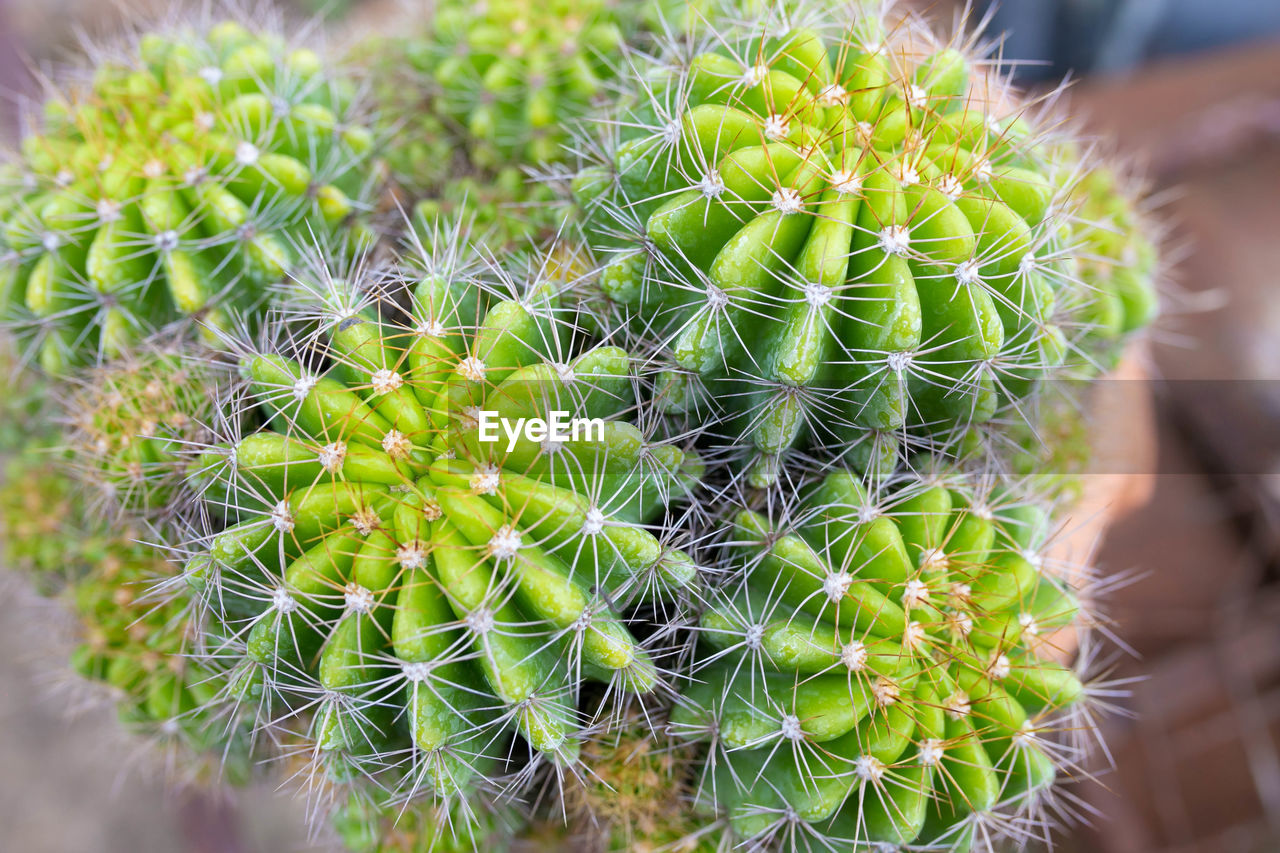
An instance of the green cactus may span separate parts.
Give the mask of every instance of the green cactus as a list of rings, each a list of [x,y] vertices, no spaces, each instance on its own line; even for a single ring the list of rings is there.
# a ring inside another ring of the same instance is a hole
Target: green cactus
[[[1053,660],[1062,631],[1084,628],[1075,591],[1042,555],[1049,522],[1040,506],[976,485],[980,478],[907,477],[888,488],[868,490],[855,475],[837,470],[812,487],[777,521],[745,509],[737,514],[727,548],[736,570],[709,600],[698,629],[704,650],[671,720],[674,734],[706,745],[705,770],[699,791],[741,838],[800,850],[875,849],[877,845],[954,850],[1035,824],[1028,812],[1073,759],[1070,747],[1055,741],[1057,734],[1086,724],[1071,711],[1087,697],[1078,672]]]
[[[417,33],[400,37],[376,36],[358,47],[357,55],[367,60],[383,133],[382,150],[395,180],[415,204],[415,217],[430,229],[442,215],[450,219],[473,218],[492,246],[508,246],[557,232],[562,193],[554,180],[530,180],[529,171],[545,171],[568,160],[569,129],[605,91],[605,85],[622,44],[619,15],[611,3],[594,0],[564,0],[542,5],[524,0],[490,0],[480,3],[446,0],[435,5],[432,17]]]
[[[641,853],[714,853],[728,849],[728,837],[717,822],[692,809],[693,751],[689,745],[668,736],[663,730],[664,720],[652,710],[630,709],[619,721],[583,746],[583,773],[567,781],[562,795],[563,813],[558,809],[529,834],[535,838],[552,840],[558,831],[563,843],[557,846],[544,843],[544,848]]]
[[[674,446],[652,442],[629,420],[634,378],[628,355],[615,347],[572,349],[573,326],[549,280],[507,292],[438,268],[413,287],[409,320],[395,321],[397,307],[374,296],[355,301],[326,285],[330,300],[317,333],[268,351],[248,351],[239,361],[249,386],[235,410],[256,410],[268,426],[210,448],[198,464],[212,502],[229,506],[240,522],[211,537],[188,575],[223,612],[242,693],[262,697],[267,712],[289,717],[315,705],[314,738],[324,750],[372,767],[391,749],[409,749],[415,759],[412,785],[450,796],[516,761],[507,733],[521,734],[533,760],[573,763],[584,724],[575,703],[583,681],[602,681],[621,691],[648,692],[659,680],[658,662],[627,627],[625,607],[670,594],[691,582],[697,570],[686,554],[668,543],[660,523],[667,503],[685,493],[700,475],[700,460]],[[526,433],[487,440],[485,419],[549,418],[554,410],[600,420],[589,434]]]
[[[1079,247],[1080,278],[1088,285],[1077,297],[1082,305],[1075,314],[1084,331],[1087,351],[1100,368],[1111,368],[1117,362],[1129,334],[1150,324],[1156,317],[1159,307],[1157,284],[1161,274],[1159,246],[1160,236],[1154,224],[1140,206],[1141,192],[1126,184],[1114,170],[1100,167],[1088,172],[1080,181],[1080,196],[1083,200],[1071,229],[1072,239]]]
[[[384,806],[365,793],[357,792],[334,814],[332,821],[342,844],[353,853],[474,853],[485,850],[509,850],[522,822],[518,807],[509,802],[452,800],[441,803],[418,803]]]
[[[118,356],[154,329],[195,314],[210,327],[228,327],[230,310],[252,308],[261,298],[263,285],[283,277],[298,246],[342,226],[365,205],[374,171],[368,162],[373,134],[352,119],[350,84],[330,78],[322,58],[310,49],[289,47],[277,36],[252,32],[226,20],[200,32],[188,28],[143,34],[125,55],[98,63],[91,80],[53,93],[44,102],[39,131],[26,136],[0,182],[4,286],[0,286],[0,312],[38,348],[39,364],[52,373]]]
[[[90,485],[109,509],[135,517],[157,518],[177,514],[183,502],[182,490],[189,455],[208,441],[207,425],[211,420],[218,396],[216,365],[209,363],[207,352],[190,356],[168,348],[140,349],[118,360],[78,375],[65,407],[70,428],[64,441],[78,481]]]
[[[17,342],[7,335],[0,333],[0,454],[20,451],[43,434],[42,418],[46,413],[47,403],[45,389],[31,378],[28,372],[24,370],[19,355]]]
[[[40,590],[47,591],[61,587],[84,562],[82,553],[92,553],[96,546],[85,538],[63,536],[68,519],[83,516],[83,497],[75,483],[64,474],[65,457],[46,445],[28,443],[21,454],[5,460],[0,481],[0,567],[27,575]]]
[[[724,411],[726,444],[746,451],[757,486],[777,480],[782,454],[806,442],[834,453],[871,434],[941,449],[970,425],[987,421],[1030,395],[1039,379],[1078,359],[1073,333],[1082,320],[1062,314],[1084,293],[1115,286],[1083,268],[1071,225],[1090,185],[1071,178],[1080,171],[1071,146],[1055,143],[1015,99],[990,100],[1000,81],[974,72],[976,61],[954,46],[936,44],[910,26],[887,31],[875,13],[844,7],[791,20],[726,22],[694,49],[682,48],[637,69],[606,138],[583,143],[606,152],[579,174],[574,187],[606,262],[598,287],[633,320],[631,329],[672,363],[666,406],[675,411],[714,399]],[[1120,241],[1131,239],[1128,223],[1115,216]],[[1148,314],[1135,310],[1129,327],[1144,323]]]

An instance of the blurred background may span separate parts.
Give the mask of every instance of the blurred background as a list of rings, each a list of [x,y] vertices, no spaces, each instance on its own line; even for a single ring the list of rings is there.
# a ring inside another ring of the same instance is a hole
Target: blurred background
[[[1116,678],[1136,677],[1125,710],[1104,722],[1109,752],[1094,769],[1098,779],[1073,788],[1080,823],[1062,834],[1059,849],[1110,853],[1280,850],[1280,0],[1007,0],[1003,2],[912,2],[946,23],[969,7],[973,17],[989,16],[987,36],[1004,37],[1000,53],[1018,64],[1019,83],[1046,92],[1070,79],[1069,101],[1088,126],[1146,172],[1170,222],[1176,298],[1148,348],[1131,359],[1144,381],[1125,398],[1154,397],[1154,418],[1120,422],[1126,451],[1097,477],[1125,477],[1127,495],[1098,551],[1099,564],[1118,579],[1109,609],[1127,649],[1115,653]],[[107,709],[65,719],[66,698],[50,687],[49,625],[6,605],[0,618],[0,848],[36,851],[272,851],[316,849],[301,831],[301,806],[286,796],[258,790],[230,805],[209,794],[166,794],[162,782],[128,775],[137,745],[118,741]],[[0,0],[0,119],[4,135],[12,139],[15,96],[34,91],[32,69],[64,52],[82,31],[108,31],[131,0]],[[299,2],[280,5],[293,13],[328,16],[338,32],[377,23],[394,1]]]

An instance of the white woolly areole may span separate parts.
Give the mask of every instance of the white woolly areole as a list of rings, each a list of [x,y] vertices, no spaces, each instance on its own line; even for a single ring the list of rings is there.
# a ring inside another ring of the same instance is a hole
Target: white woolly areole
[[[252,143],[247,141],[242,141],[236,145],[235,154],[235,160],[240,164],[244,166],[252,166],[258,161],[260,154],[259,148]]]
[[[887,254],[902,255],[909,251],[911,238],[909,229],[904,225],[890,225],[880,232],[878,240],[879,245]]]
[[[943,710],[954,720],[959,720],[968,716],[971,711],[971,704],[968,695],[958,690],[957,692],[946,698],[943,703]]]
[[[281,586],[275,588],[272,593],[271,600],[271,607],[280,613],[286,615],[296,611],[299,606],[299,602],[295,599],[285,587]]]
[[[460,362],[457,369],[460,376],[469,381],[479,382],[484,380],[487,370],[486,366],[482,360],[474,356],[469,356]]]
[[[561,363],[553,362],[551,365],[560,380],[565,383],[572,383],[576,381],[576,373],[572,365],[568,363]]]
[[[855,759],[854,764],[855,773],[861,780],[876,783],[880,781],[886,772],[886,767],[883,762],[874,756],[868,754],[864,754]]]
[[[419,683],[424,681],[430,677],[433,666],[433,662],[429,661],[416,662],[402,661],[401,666],[402,674],[408,682]]]
[[[910,648],[917,648],[923,643],[927,636],[927,632],[925,627],[922,623],[915,621],[909,621],[905,629],[904,636],[904,645]]]
[[[772,114],[766,118],[763,127],[763,132],[766,138],[775,141],[784,140],[789,131],[789,121],[786,117],[779,114]]]
[[[472,429],[477,427],[479,423],[480,411],[479,406],[466,406],[461,409],[458,415],[459,426],[463,429]]]
[[[402,568],[410,570],[421,568],[425,566],[428,554],[427,546],[421,541],[416,539],[408,543],[398,546],[396,553],[396,559]]]
[[[972,259],[956,265],[954,275],[957,282],[962,285],[970,285],[981,282],[980,269],[980,265],[976,259]]]
[[[974,624],[971,616],[967,613],[960,611],[956,611],[948,614],[947,621],[948,626],[956,633],[962,636],[967,636],[972,632]]]
[[[818,94],[818,102],[824,106],[837,106],[845,104],[848,100],[849,94],[848,90],[844,87],[836,83],[831,83],[824,87]]]
[[[931,738],[923,741],[919,744],[919,750],[918,755],[921,764],[925,766],[936,766],[942,761],[944,753],[944,744],[942,740]]]
[[[150,179],[157,179],[163,177],[167,169],[166,164],[162,161],[154,158],[145,162],[142,168],[143,176]]]
[[[412,450],[412,442],[402,433],[395,429],[390,429],[383,437],[380,443],[384,452],[394,459],[400,459],[407,458]]]
[[[713,285],[708,285],[706,289],[707,303],[710,308],[714,310],[718,310],[728,305],[730,298],[726,292],[720,288]]]
[[[805,300],[810,307],[815,309],[820,308],[827,304],[831,299],[833,295],[832,288],[819,282],[808,282],[804,287]]]
[[[851,170],[837,170],[832,173],[829,180],[832,188],[840,195],[850,195],[859,193],[863,187],[861,177]]]
[[[970,584],[960,583],[952,583],[949,589],[949,597],[953,606],[962,606],[968,603],[972,594],[972,590]]]
[[[96,212],[98,217],[101,222],[106,223],[114,222],[120,220],[122,207],[120,203],[112,199],[106,198],[101,198],[96,205]]]
[[[718,170],[712,167],[702,178],[696,186],[703,196],[710,199],[716,199],[726,190],[726,186]]]
[[[378,395],[384,395],[397,390],[403,386],[404,380],[400,374],[390,369],[381,369],[371,374],[371,386],[374,393]]]
[[[336,473],[341,469],[347,454],[347,445],[343,442],[334,442],[321,447],[317,454],[318,461],[324,469],[330,473]]]
[[[930,591],[926,583],[918,579],[914,579],[907,582],[902,595],[901,602],[905,608],[910,609],[928,603],[930,595]]]
[[[504,525],[495,532],[489,541],[487,548],[488,553],[496,560],[509,560],[514,558],[523,545],[522,536],[510,525]]]
[[[920,182],[920,174],[913,164],[905,160],[898,161],[895,171],[895,178],[905,187],[914,186]]]
[[[68,169],[62,169],[55,174],[54,181],[59,187],[67,186],[75,179],[75,173]]]
[[[755,651],[761,648],[764,632],[764,626],[759,624],[753,624],[748,626],[744,634],[744,645],[750,650]]]
[[[905,87],[905,99],[912,108],[920,109],[927,105],[929,95],[921,86],[914,84],[910,84]]]
[[[1019,273],[1024,276],[1028,275],[1038,269],[1038,260],[1033,251],[1028,251],[1019,259]]]
[[[798,190],[792,187],[781,187],[771,195],[771,204],[775,210],[785,215],[797,213],[803,210],[803,199]]]
[[[741,86],[749,88],[756,86],[765,79],[769,72],[768,64],[758,63],[745,68],[742,76],[739,81]]]
[[[473,633],[477,635],[485,635],[494,629],[496,622],[493,611],[489,608],[481,607],[468,614],[463,621],[465,626]]]
[[[973,164],[973,177],[978,183],[985,184],[989,182],[993,176],[992,167],[990,161],[985,158],[980,158]]]
[[[1040,628],[1033,615],[1027,612],[1023,612],[1018,615],[1018,621],[1024,633],[1032,637],[1038,636],[1040,632]]]
[[[200,69],[197,73],[199,77],[211,86],[217,86],[223,78],[223,73],[222,69],[216,66],[207,66]]]
[[[53,252],[57,250],[61,244],[61,238],[57,233],[51,232],[45,232],[42,237],[41,244],[46,252]]]
[[[900,699],[900,687],[896,682],[884,676],[880,676],[871,686],[872,693],[879,707],[887,707],[892,705]]]
[[[299,402],[304,401],[318,383],[318,378],[313,376],[302,376],[295,381],[292,387],[292,396]]]
[[[373,608],[375,603],[374,594],[368,589],[354,582],[349,582],[344,589],[344,601],[347,609],[352,612],[361,613],[369,613]]]
[[[547,436],[540,444],[540,448],[543,453],[549,454],[555,454],[563,450],[569,442],[562,440],[549,431]]]
[[[156,249],[161,252],[170,252],[174,250],[178,247],[180,240],[179,235],[176,230],[169,229],[157,233],[153,238]]]
[[[841,653],[841,662],[852,672],[858,672],[865,668],[869,655],[868,651],[862,642],[855,640],[843,646]]]
[[[941,572],[945,572],[949,570],[949,557],[942,548],[933,548],[923,551],[920,558],[920,568],[923,570],[936,570]]]
[[[495,464],[489,463],[477,468],[469,480],[469,487],[474,493],[484,495],[491,495],[496,493],[501,481],[500,469]]]
[[[804,736],[803,729],[799,717],[793,714],[787,714],[782,717],[780,724],[780,731],[782,736],[789,740],[796,741],[801,740]]]
[[[664,142],[668,145],[673,145],[680,140],[683,130],[680,120],[673,120],[665,125],[662,131],[662,135]]]
[[[1011,661],[1007,655],[1003,654],[998,654],[988,668],[988,672],[991,677],[996,680],[1002,680],[1006,678],[1010,675],[1012,667]]]
[[[963,192],[963,185],[959,178],[952,174],[946,174],[939,179],[937,188],[940,193],[949,200],[953,201],[959,198]]]
[[[367,536],[379,526],[380,519],[376,512],[371,508],[363,507],[352,514],[351,519],[352,525],[361,536]]]
[[[896,374],[901,374],[910,367],[912,359],[912,353],[902,351],[889,353],[886,357],[886,364],[888,368]]]
[[[881,510],[877,507],[873,505],[865,505],[859,508],[857,516],[858,523],[863,525],[868,524],[877,519],[882,515]]]
[[[425,320],[418,325],[415,330],[415,334],[422,337],[431,337],[436,338],[443,337],[447,331],[444,325],[437,320],[433,318]]]
[[[823,580],[823,590],[830,601],[837,602],[843,599],[853,581],[852,575],[844,571],[828,574]]]
[[[270,512],[271,519],[274,526],[279,532],[286,533],[292,532],[295,526],[295,521],[287,500],[281,500]]]
[[[584,521],[581,528],[581,534],[588,536],[594,536],[600,534],[604,529],[606,518],[604,514],[598,507],[591,506],[586,513]]]
[[[1028,548],[1021,551],[1022,558],[1034,569],[1038,572],[1043,572],[1043,556],[1033,550]]]
[[[1018,731],[1013,733],[1011,740],[1015,747],[1022,748],[1032,747],[1038,741],[1038,736],[1030,720],[1026,720],[1022,725]]]

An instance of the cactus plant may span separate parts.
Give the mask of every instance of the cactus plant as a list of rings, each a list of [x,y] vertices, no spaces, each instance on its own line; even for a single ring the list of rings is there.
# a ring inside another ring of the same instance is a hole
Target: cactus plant
[[[405,36],[376,36],[360,46],[356,55],[367,60],[383,132],[381,147],[396,183],[415,204],[415,217],[430,229],[441,215],[451,220],[472,216],[480,228],[491,229],[490,244],[508,245],[557,231],[560,193],[554,180],[531,180],[529,172],[545,173],[568,158],[568,129],[604,91],[623,38],[614,4],[597,0],[563,0],[543,6],[523,0],[489,0],[480,4],[447,0],[436,4],[426,24],[411,23],[421,31]]]
[[[584,681],[600,681],[619,691],[649,691],[660,679],[659,662],[627,626],[626,608],[679,589],[691,581],[696,568],[653,522],[698,479],[701,462],[673,445],[652,442],[627,419],[634,390],[630,358],[615,346],[574,351],[572,318],[557,308],[556,286],[544,279],[512,291],[458,274],[457,266],[436,267],[412,288],[407,319],[394,304],[339,280],[318,285],[320,323],[314,332],[239,354],[247,388],[228,409],[256,411],[266,425],[210,447],[198,463],[199,477],[237,523],[208,538],[187,574],[222,611],[241,696],[256,697],[265,714],[289,717],[314,709],[313,738],[367,773],[389,754],[412,755],[405,785],[447,796],[526,765],[574,763],[585,726],[575,703]],[[548,418],[556,411],[599,420],[592,434],[524,433],[490,442],[484,419]],[[523,763],[507,735],[514,732],[526,741],[530,761]]]
[[[191,314],[214,328],[229,324],[228,309],[255,306],[263,284],[282,277],[299,245],[346,222],[364,205],[374,171],[368,163],[372,134],[355,120],[349,83],[331,78],[315,51],[287,46],[281,38],[224,20],[199,31],[190,27],[142,34],[122,56],[101,58],[89,79],[47,93],[38,130],[23,138],[19,155],[6,166],[0,196],[5,285],[0,290],[0,312],[38,347],[40,364],[51,373],[117,356],[152,331]]]
[[[1063,663],[1065,631],[1087,628],[1074,587],[1043,554],[1049,526],[1045,510],[974,478],[911,475],[870,490],[853,474],[836,470],[811,487],[775,519],[744,508],[733,519],[727,582],[710,598],[698,631],[704,651],[672,716],[672,733],[706,745],[700,792],[703,805],[726,817],[739,838],[798,850],[875,849],[877,845],[946,850],[991,847],[1000,836],[1027,834],[1035,827],[1034,807],[1077,757],[1074,745],[1055,742],[1055,734],[1084,724],[1072,708],[1088,698],[1079,673]]]
[[[65,442],[70,463],[76,468],[76,480],[94,487],[93,493],[109,510],[135,517],[159,518],[177,513],[183,501],[181,491],[190,454],[208,441],[207,428],[218,393],[218,370],[205,353],[184,354],[172,347],[141,348],[118,360],[75,376],[64,407],[68,426]]]
[[[877,14],[857,6],[805,11],[728,22],[690,48],[680,45],[631,74],[629,96],[601,139],[592,125],[582,146],[597,152],[575,181],[578,198],[607,262],[598,285],[672,365],[667,406],[679,411],[694,393],[720,401],[728,419],[727,444],[751,446],[752,481],[764,486],[778,478],[779,456],[804,441],[834,451],[870,434],[933,444],[937,453],[969,426],[1011,409],[1065,361],[1076,362],[1074,331],[1081,321],[1062,312],[1079,303],[1078,292],[1117,286],[1079,261],[1114,248],[1096,240],[1088,251],[1072,241],[1072,222],[1090,186],[1080,181],[1079,146],[1066,144],[959,42],[942,44],[910,21],[888,29]],[[1130,241],[1130,224],[1115,216],[1116,242]],[[1128,329],[1148,319],[1136,310]]]

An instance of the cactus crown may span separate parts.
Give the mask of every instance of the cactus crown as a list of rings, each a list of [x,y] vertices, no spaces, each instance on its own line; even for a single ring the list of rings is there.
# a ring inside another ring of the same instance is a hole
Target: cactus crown
[[[218,368],[201,358],[190,358],[170,348],[139,349],[108,365],[92,368],[77,378],[65,406],[69,428],[65,439],[78,482],[97,486],[98,496],[108,510],[134,517],[158,517],[177,513],[185,501],[181,493],[190,454],[209,441],[207,430],[219,392],[216,386]]]
[[[327,305],[313,331],[239,357],[248,384],[231,409],[254,412],[264,426],[209,448],[198,466],[233,524],[207,541],[190,574],[222,608],[231,642],[224,653],[239,660],[241,695],[258,695],[263,712],[286,720],[313,708],[313,736],[322,751],[341,755],[367,772],[400,754],[408,788],[449,796],[510,771],[526,782],[540,763],[573,764],[589,721],[578,712],[584,682],[599,681],[610,691],[648,692],[660,682],[659,662],[627,625],[627,611],[641,603],[670,595],[692,581],[696,567],[663,531],[666,506],[688,490],[700,474],[700,460],[674,446],[651,441],[631,421],[635,377],[627,354],[614,346],[579,347],[552,272],[514,291],[458,273],[468,262],[423,264],[428,273],[411,284],[407,314],[387,297],[360,294],[347,283],[330,281],[311,289]],[[594,428],[549,434],[555,411],[596,420]],[[544,429],[506,433],[522,419],[541,418]],[[507,735],[518,732],[528,748],[525,762]],[[505,425],[490,441],[484,423],[491,417]]]
[[[1075,754],[1053,736],[1078,724],[1070,709],[1086,696],[1078,674],[1054,660],[1058,632],[1083,628],[1076,591],[1045,554],[1046,520],[1040,508],[972,483],[914,476],[869,492],[853,474],[837,471],[816,484],[778,521],[746,509],[737,514],[728,546],[733,573],[709,600],[699,631],[704,650],[671,720],[674,734],[706,744],[700,795],[742,838],[804,850],[880,844],[960,849],[1008,832],[1016,836],[1035,826],[1034,806]]]
[[[227,306],[250,307],[260,298],[262,284],[280,277],[291,263],[294,246],[345,221],[369,192],[371,133],[352,120],[350,90],[329,78],[317,53],[226,21],[199,33],[188,29],[142,35],[127,56],[99,63],[90,81],[51,93],[44,103],[39,131],[24,137],[19,155],[6,169],[2,192],[6,286],[0,307],[14,324],[34,338],[41,364],[52,372],[116,356],[153,330],[184,316],[199,314],[213,327],[227,323]]]
[[[751,444],[759,483],[775,479],[777,455],[806,440],[828,448],[843,447],[870,431],[908,434],[939,442],[1008,408],[1071,355],[1077,321],[1061,314],[1107,282],[1081,279],[1075,233],[1079,219],[1079,147],[1063,144],[964,45],[939,43],[910,21],[891,27],[870,11],[844,6],[839,12],[813,12],[725,27],[702,41],[674,46],[657,61],[638,60],[629,99],[604,140],[593,140],[600,161],[582,171],[575,183],[590,222],[611,256],[599,287],[674,364],[673,384],[708,386],[708,395],[726,401],[730,443]]]

